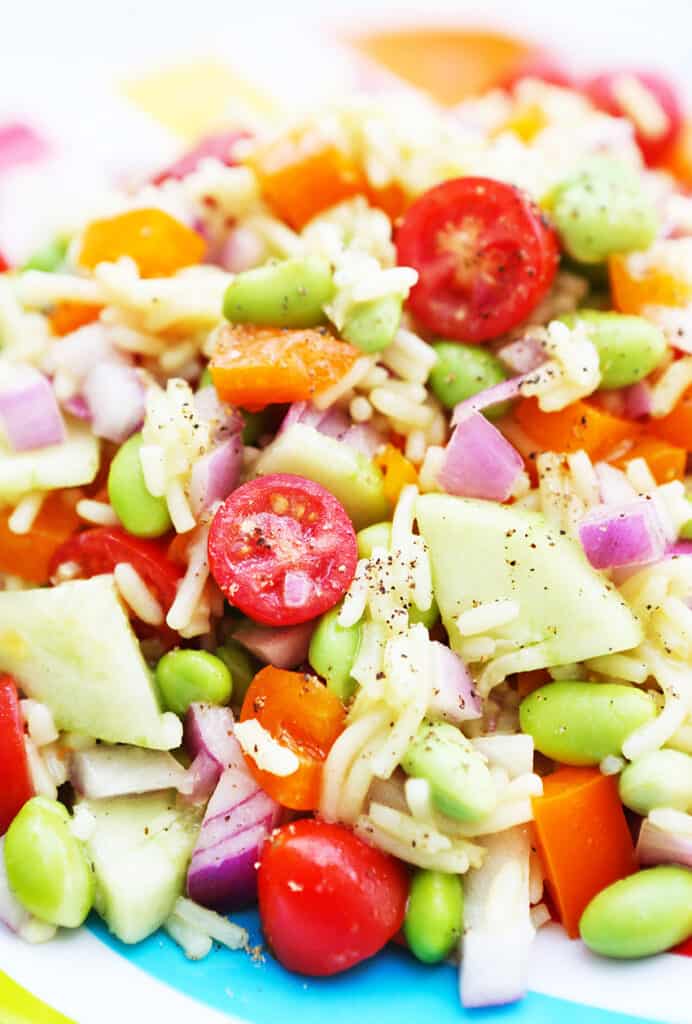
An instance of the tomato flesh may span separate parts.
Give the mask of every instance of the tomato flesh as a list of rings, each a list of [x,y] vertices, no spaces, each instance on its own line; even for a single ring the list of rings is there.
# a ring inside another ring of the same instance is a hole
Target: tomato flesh
[[[304,975],[325,976],[344,971],[377,953],[398,931],[403,924],[408,890],[408,876],[402,864],[366,843],[345,827],[307,819],[277,829],[267,841],[261,858],[258,876],[259,908],[264,933],[279,961],[288,969]]]
[[[399,264],[414,267],[420,276],[409,297],[409,306],[421,325],[448,338],[469,342],[481,342],[498,337],[524,320],[547,292],[555,275],[559,253],[557,237],[533,203],[513,186],[493,179],[469,177],[445,182],[429,190],[410,207],[397,234],[396,243]]]
[[[159,542],[135,538],[119,527],[96,527],[77,534],[60,547],[53,557],[50,568],[51,577],[55,575],[60,566],[66,563],[75,563],[78,568],[77,576],[88,577],[112,572],[118,563],[127,563],[131,565],[154,594],[166,612],[175,599],[178,584],[183,574],[182,569],[167,558],[165,546]]]
[[[280,804],[294,810],[312,810],[317,808],[320,798],[322,778],[322,768],[331,747],[343,730],[345,722],[345,711],[340,699],[313,676],[267,666],[258,673],[248,689],[241,712],[241,722],[254,718],[280,743],[294,752],[299,759],[299,767],[293,774],[284,777],[259,769],[251,757],[247,758],[248,766],[262,788]]]
[[[664,159],[681,133],[683,125],[683,114],[680,101],[672,85],[661,75],[651,72],[629,71],[614,71],[600,74],[588,80],[583,89],[595,106],[612,115],[622,117],[630,117],[634,124],[636,141],[647,164],[656,165]],[[647,91],[655,102],[663,116],[660,126],[654,123],[648,124],[636,118],[636,111],[629,109],[623,102],[623,83],[632,78]]]
[[[250,481],[234,491],[217,511],[209,535],[209,562],[212,575],[230,602],[255,621],[272,626],[285,626],[313,619],[336,604],[351,583],[357,562],[357,548],[354,530],[348,515],[338,500],[319,484],[293,474],[273,474]]]
[[[0,675],[0,778],[3,782],[0,786],[0,835],[4,835],[12,821],[23,805],[32,797],[34,792],[24,742],[24,732],[16,684],[8,674]]]

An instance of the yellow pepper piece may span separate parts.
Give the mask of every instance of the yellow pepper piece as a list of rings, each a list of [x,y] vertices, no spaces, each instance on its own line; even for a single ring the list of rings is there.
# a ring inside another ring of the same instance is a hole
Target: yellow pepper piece
[[[382,472],[384,477],[384,492],[386,497],[392,504],[396,503],[401,492],[406,485],[418,483],[418,475],[414,466],[395,446],[388,444],[383,450],[374,457],[374,462]]]
[[[185,267],[202,262],[206,249],[206,243],[199,234],[158,208],[132,210],[110,218],[93,221],[86,227],[78,260],[81,266],[92,269],[101,262],[113,262],[124,256],[130,257],[137,264],[141,276],[146,278],[168,276]]]

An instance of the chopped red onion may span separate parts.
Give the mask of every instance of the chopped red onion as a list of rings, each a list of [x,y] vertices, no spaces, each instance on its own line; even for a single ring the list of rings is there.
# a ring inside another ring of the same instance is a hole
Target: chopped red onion
[[[256,896],[256,865],[263,842],[279,820],[280,806],[260,788],[243,762],[242,767],[227,769],[221,777],[208,806],[189,868],[187,879],[187,894],[196,902],[222,913],[227,913],[253,902]]]
[[[438,482],[449,494],[504,502],[510,497],[524,466],[521,456],[494,425],[478,411],[472,411],[459,420],[446,447],[444,463],[438,475]]]
[[[616,505],[636,500],[637,494],[624,473],[620,470],[606,463],[600,462],[595,465],[595,471],[598,479],[601,501],[607,505]]]
[[[220,250],[218,261],[221,267],[233,273],[239,273],[257,266],[264,261],[267,246],[257,232],[247,227],[239,226],[230,231]]]
[[[50,155],[51,147],[47,140],[41,136],[31,127],[27,124],[19,122],[6,122],[0,126],[0,174],[7,172],[20,165],[37,162],[44,159]]]
[[[279,435],[296,423],[309,426],[323,434],[341,441],[370,458],[374,455],[384,442],[383,436],[369,424],[354,424],[342,409],[334,408],[319,410],[310,403],[302,401],[291,404],[278,430]]]
[[[515,398],[520,394],[520,389],[527,374],[523,374],[492,386],[457,404],[454,408],[450,425],[455,426],[471,413],[481,411],[489,407]]]
[[[9,380],[0,386],[0,421],[4,427],[9,444],[14,451],[27,451],[62,443],[67,435],[55,394],[48,379],[36,369],[28,366],[17,366],[12,372]]]
[[[233,638],[262,661],[280,668],[289,669],[297,667],[307,659],[310,642],[316,624],[314,620],[292,626],[272,628],[262,626],[249,622],[243,624],[233,633]]]
[[[638,419],[650,415],[652,407],[651,386],[644,380],[638,382],[623,389],[622,393],[624,397],[624,415],[629,418],[634,419]]]
[[[525,337],[504,346],[496,352],[498,357],[513,373],[523,374],[533,371],[547,360],[547,355],[542,345],[535,338]]]
[[[587,557],[594,568],[601,569],[633,565],[644,565],[657,561],[663,556],[666,545],[665,534],[655,509],[651,502],[643,498],[624,504],[593,509],[579,524],[579,537]]]
[[[234,717],[230,708],[195,702],[190,705],[186,715],[184,725],[184,745],[187,752],[195,760],[200,753],[206,754],[215,763],[217,770],[217,781],[224,769],[245,764],[240,746],[234,735]]]
[[[92,416],[89,406],[85,399],[82,395],[76,394],[65,400],[62,404],[63,410],[76,418],[85,422],[91,422]]]
[[[194,465],[191,474],[189,499],[192,512],[196,518],[216,502],[224,500],[239,483],[243,460],[243,447],[240,435],[236,434],[199,459]]]
[[[95,435],[117,443],[122,443],[140,427],[144,419],[145,409],[145,391],[135,367],[118,363],[103,363],[94,367],[89,373],[84,383],[83,394],[92,415],[92,428]]]
[[[58,344],[53,346],[48,354],[47,365],[49,372],[54,373],[59,370],[66,371],[79,387],[93,368],[105,363],[127,363],[125,356],[112,346],[106,327],[100,323],[93,323],[80,328],[62,338]]]
[[[666,549],[666,556],[692,556],[692,540],[679,539]]]
[[[482,706],[480,698],[474,688],[470,673],[462,660],[445,645],[437,641],[433,641],[434,653],[434,670],[432,695],[427,712],[434,718],[441,718],[454,724],[459,724],[463,722],[480,718],[482,714]]]
[[[215,388],[211,385],[198,390],[194,397],[195,410],[201,418],[211,424],[212,430],[212,440],[217,443],[233,436],[242,434],[244,423],[241,413],[220,400]]]
[[[362,453],[368,458],[372,458],[385,442],[385,438],[373,427],[366,423],[364,424],[356,424],[350,427],[342,436],[340,440],[354,449]]]
[[[654,866],[660,864],[676,864],[692,868],[692,836],[676,833],[661,829],[644,819],[642,823],[636,849],[636,856],[639,863],[643,866]]]
[[[196,803],[202,802],[208,799],[214,791],[220,777],[221,771],[217,761],[208,753],[202,749],[194,758],[187,771],[188,783],[188,795],[191,802]]]
[[[176,788],[187,795],[192,790],[192,781],[188,773],[176,759],[168,752],[122,746],[99,745],[73,754],[70,771],[70,780],[79,793],[90,799],[100,799],[132,794],[152,792],[165,789]]]
[[[201,139],[195,146],[166,168],[156,174],[152,179],[153,184],[158,185],[169,179],[181,180],[195,171],[203,159],[214,159],[228,166],[235,166],[238,161],[234,151],[239,141],[250,138],[250,133],[243,131],[228,131],[207,136]]]

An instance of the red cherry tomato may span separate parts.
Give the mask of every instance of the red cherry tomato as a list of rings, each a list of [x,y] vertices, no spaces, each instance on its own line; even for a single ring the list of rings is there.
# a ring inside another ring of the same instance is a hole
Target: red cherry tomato
[[[10,269],[10,265],[9,264],[1,252],[0,253],[0,273],[4,273]]]
[[[234,166],[239,162],[234,153],[237,143],[241,140],[250,138],[250,133],[243,131],[229,131],[204,137],[198,143],[170,165],[159,172],[152,179],[152,184],[159,185],[170,179],[179,180],[184,178],[195,171],[203,159],[210,158],[217,160],[228,166]]]
[[[182,568],[167,559],[165,546],[159,542],[135,538],[119,527],[96,527],[77,534],[58,548],[51,562],[50,573],[53,577],[61,565],[73,561],[79,568],[77,575],[87,577],[112,572],[118,563],[129,563],[156,596],[164,611],[168,610],[176,596],[178,582],[183,574]]]
[[[325,976],[341,972],[374,955],[397,933],[403,923],[408,892],[408,876],[402,864],[366,843],[345,827],[309,819],[303,819],[275,831],[267,841],[262,854],[258,874],[259,909],[264,933],[279,961],[290,970],[304,975]]]
[[[655,165],[661,162],[681,133],[683,124],[683,111],[675,90],[667,80],[657,73],[624,70],[603,73],[588,80],[583,90],[596,107],[612,115],[629,118],[634,124],[636,140],[647,164]],[[630,106],[628,95],[628,82],[632,79],[650,93],[663,116],[660,126],[655,123],[650,125],[637,116],[636,101]]]
[[[549,289],[556,271],[559,254],[557,236],[531,201],[513,186],[489,178],[469,177],[445,182],[431,189],[414,203],[405,216],[396,238],[399,264],[414,267],[419,273],[419,279],[409,297],[410,308],[423,326],[445,337],[467,342],[481,342],[498,337],[524,320]]]
[[[573,88],[575,84],[574,76],[567,70],[557,58],[546,52],[538,51],[527,56],[502,82],[502,87],[512,92],[517,84],[524,79],[529,78],[537,79],[549,84],[565,88]]]
[[[24,742],[24,732],[16,685],[9,675],[0,675],[0,778],[3,782],[0,786],[0,835],[4,835],[12,821],[21,808],[34,794]]]
[[[252,480],[235,490],[217,511],[210,530],[208,551],[211,573],[228,600],[253,620],[270,626],[282,626],[300,623],[316,617],[336,604],[351,583],[357,562],[357,546],[352,523],[339,501],[319,484],[293,474],[274,474]]]

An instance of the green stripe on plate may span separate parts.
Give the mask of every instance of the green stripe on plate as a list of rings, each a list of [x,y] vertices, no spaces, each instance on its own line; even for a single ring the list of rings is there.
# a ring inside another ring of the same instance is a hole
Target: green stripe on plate
[[[3,1024],[75,1024],[75,1022],[56,1011],[24,989],[0,970],[0,1019]]]

